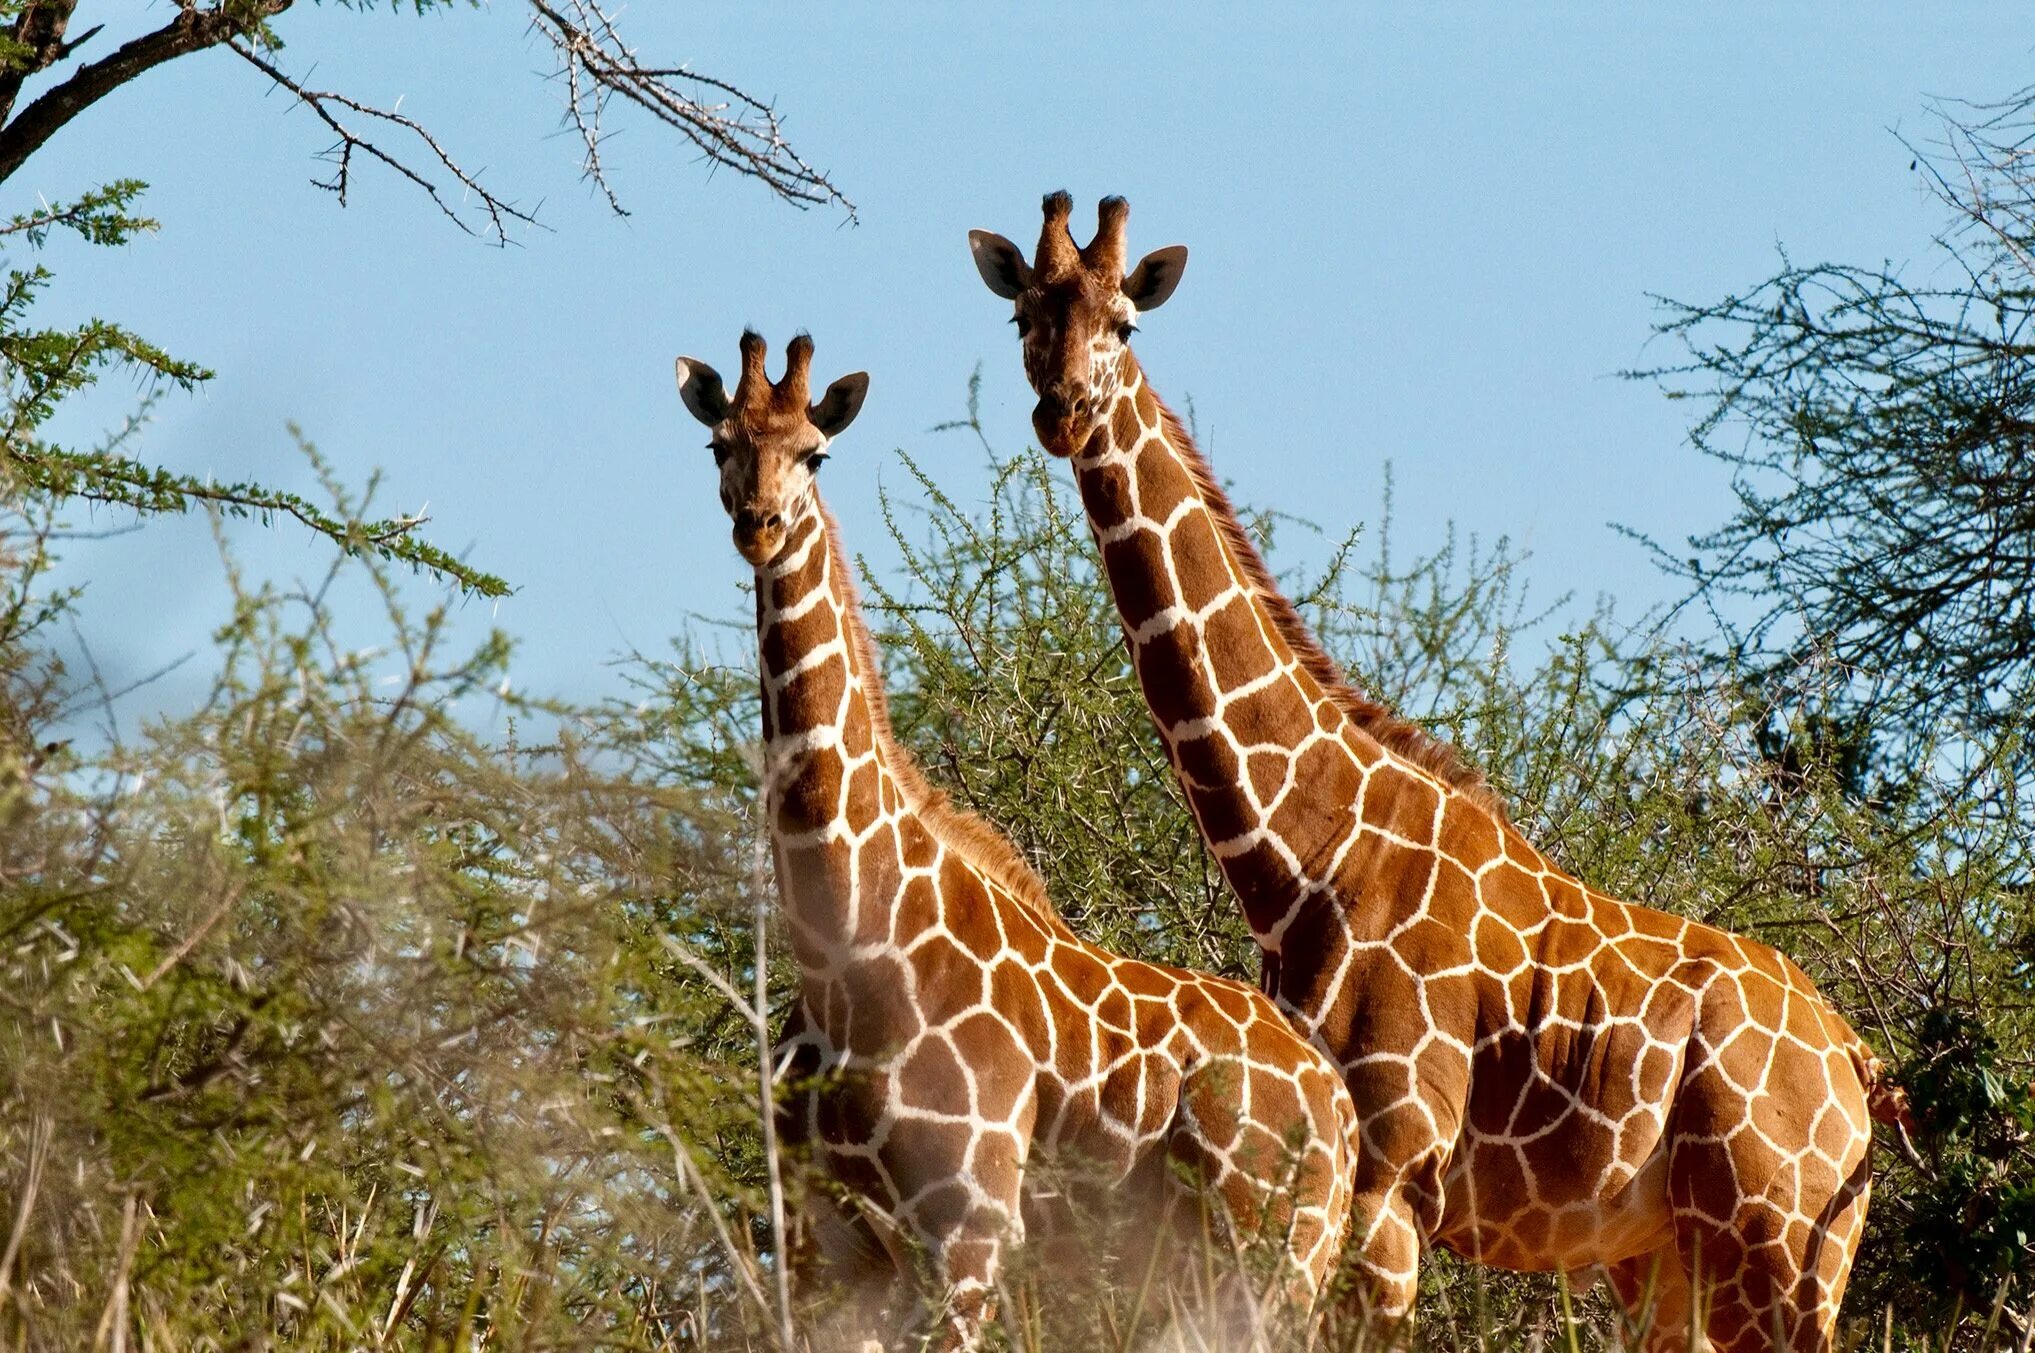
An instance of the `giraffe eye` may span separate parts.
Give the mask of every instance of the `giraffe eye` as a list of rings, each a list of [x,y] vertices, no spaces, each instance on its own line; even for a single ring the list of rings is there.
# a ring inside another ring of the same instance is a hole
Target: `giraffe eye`
[[[1128,343],[1131,337],[1138,329],[1136,324],[1127,321],[1117,325],[1117,335],[1121,343]]]
[[[803,463],[810,472],[816,473],[820,467],[829,457],[829,453],[821,450],[816,450],[806,454],[801,458]]]
[[[1014,316],[1011,321],[1016,327],[1018,335],[1021,339],[1028,335],[1032,327],[1032,321],[1027,317],[1020,315]]]
[[[724,466],[731,453],[727,447],[717,442],[709,442],[706,447],[711,451],[717,467]]]

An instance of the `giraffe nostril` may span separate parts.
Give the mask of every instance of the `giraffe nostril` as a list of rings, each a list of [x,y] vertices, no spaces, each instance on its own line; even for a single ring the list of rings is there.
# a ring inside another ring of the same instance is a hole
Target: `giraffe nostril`
[[[1088,396],[1084,394],[1076,397],[1072,404],[1072,411],[1078,415],[1084,415],[1088,412],[1090,403]]]
[[[782,517],[781,513],[773,512],[766,517],[763,523],[763,529],[776,529],[782,525]]]

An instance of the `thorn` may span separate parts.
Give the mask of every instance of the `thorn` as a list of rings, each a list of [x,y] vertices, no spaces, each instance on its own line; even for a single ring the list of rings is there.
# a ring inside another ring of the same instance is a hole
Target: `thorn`
[[[66,59],[76,50],[103,30],[105,24],[99,24],[87,30],[76,38],[59,46],[50,64]]]

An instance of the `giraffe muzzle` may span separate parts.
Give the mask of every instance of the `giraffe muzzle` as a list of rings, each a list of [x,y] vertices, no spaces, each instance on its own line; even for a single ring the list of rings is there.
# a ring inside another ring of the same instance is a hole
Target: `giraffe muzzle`
[[[1039,397],[1032,416],[1034,430],[1043,448],[1053,455],[1064,457],[1073,455],[1079,448],[1089,427],[1090,400],[1086,394],[1075,395],[1070,401],[1050,392]]]
[[[751,509],[742,509],[733,514],[732,539],[737,550],[751,565],[762,565],[774,558],[784,545],[786,532],[782,515],[777,512],[766,513]]]

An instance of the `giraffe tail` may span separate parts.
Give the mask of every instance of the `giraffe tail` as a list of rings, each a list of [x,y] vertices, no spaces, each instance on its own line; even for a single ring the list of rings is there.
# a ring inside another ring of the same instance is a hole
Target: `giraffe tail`
[[[1904,1138],[1915,1130],[1916,1124],[1906,1092],[1888,1078],[1885,1067],[1881,1060],[1861,1048],[1853,1050],[1853,1060],[1866,1093],[1868,1113],[1874,1121],[1896,1127]]]
[[[1915,1146],[1912,1135],[1916,1127],[1916,1121],[1905,1089],[1891,1082],[1881,1061],[1854,1037],[1851,1054],[1854,1065],[1866,1094],[1866,1106],[1871,1120],[1892,1127],[1898,1151],[1910,1165],[1927,1175],[1935,1174]]]

